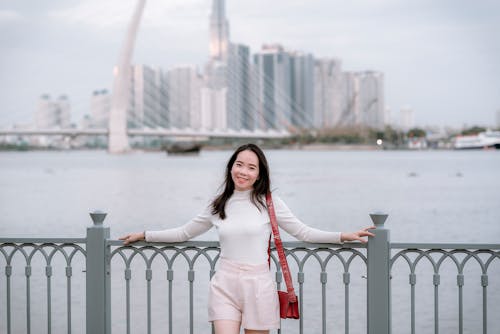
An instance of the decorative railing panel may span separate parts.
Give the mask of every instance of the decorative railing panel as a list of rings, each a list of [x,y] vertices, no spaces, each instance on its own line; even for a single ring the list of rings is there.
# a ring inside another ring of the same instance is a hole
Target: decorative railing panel
[[[79,244],[85,243],[85,239],[35,239],[31,241],[27,239],[10,239],[10,242],[0,243],[0,252],[5,262],[5,315],[5,323],[5,328],[0,329],[0,332],[13,333],[23,332],[27,333],[40,332],[41,322],[32,325],[33,309],[40,309],[40,300],[32,301],[32,289],[39,290],[43,285],[45,292],[45,305],[41,308],[45,309],[45,327],[47,333],[60,332],[61,328],[54,328],[53,315],[53,287],[62,283],[65,284],[65,294],[64,299],[60,301],[58,309],[64,309],[65,315],[65,324],[59,318],[55,322],[57,327],[66,326],[66,333],[72,333],[72,306],[73,298],[72,293],[73,271],[75,262],[83,265],[86,253],[84,248]],[[24,328],[13,329],[13,316],[19,317],[21,313],[25,315]],[[17,300],[22,299],[20,291],[24,291],[25,311],[21,312],[17,303],[13,303],[13,296]]]
[[[426,244],[392,243],[393,255],[391,259],[391,269],[397,264],[403,264],[408,274],[408,282],[410,290],[410,332],[413,334],[417,332],[416,319],[417,315],[416,308],[418,268],[426,265],[426,270],[422,270],[419,280],[428,278],[423,284],[432,285],[433,289],[432,303],[426,303],[433,308],[432,317],[432,327],[427,321],[427,328],[432,328],[432,332],[436,334],[442,332],[447,333],[452,327],[455,333],[488,333],[488,287],[490,278],[497,279],[497,288],[494,295],[498,304],[500,295],[498,281],[500,270],[500,245],[487,244],[483,245],[451,244]],[[450,278],[455,278],[457,307],[455,321],[451,321],[445,326],[446,330],[440,331],[443,327],[440,323],[440,305],[444,303],[440,302],[440,293],[443,277]],[[473,291],[472,296],[481,295],[480,310],[474,310],[482,317],[473,321],[474,325],[468,331],[464,327],[464,289],[466,283],[481,288]],[[498,267],[491,269],[495,262]],[[405,271],[399,270],[401,274]]]
[[[186,329],[189,333],[202,332],[208,324],[205,319],[208,281],[215,273],[219,256],[219,243],[198,241],[175,244],[157,244],[139,243],[123,247],[121,241],[107,241],[112,248],[111,258],[113,277],[113,286],[122,288],[112,290],[118,295],[114,304],[123,306],[118,308],[113,307],[113,311],[121,313],[112,315],[117,319],[112,323],[124,323],[119,332],[132,333],[137,326],[133,321],[139,322],[145,333],[152,333],[154,328],[168,328],[168,333],[174,333]],[[366,257],[363,245],[355,244],[336,249],[329,245],[294,242],[285,242],[289,263],[295,278],[295,282],[303,317],[298,321],[287,322],[285,327],[292,327],[296,331],[304,334],[304,321],[312,322],[307,328],[315,327],[314,332],[327,333],[327,315],[332,315],[327,310],[332,303],[328,301],[327,287],[328,279],[336,273],[342,279],[333,284],[343,285],[344,293],[343,309],[335,308],[335,313],[344,313],[345,331],[349,332],[349,299],[351,263],[357,258],[359,263],[366,264]],[[319,307],[314,308],[321,313],[308,313],[308,307],[304,307],[306,276],[317,287],[320,282],[320,289],[315,289],[312,298]],[[283,280],[277,257],[273,249],[271,256],[271,270],[275,271],[277,287],[281,287]],[[133,317],[132,312],[134,290],[141,290],[139,298],[143,297],[144,309]],[[185,307],[181,300],[175,298],[175,291],[187,301]],[[152,302],[156,294],[163,294],[163,298],[156,298],[158,302]],[[154,289],[153,284],[154,280],[162,281]],[[193,316],[197,309],[201,317]],[[364,283],[359,274],[359,284]],[[175,322],[186,323],[185,327]],[[181,311],[173,306],[180,305]],[[176,264],[181,268],[176,270]],[[164,314],[163,318],[157,314]]]
[[[219,250],[217,242],[191,242],[174,245],[170,244],[153,244],[139,243],[129,246],[122,246],[122,241],[109,241],[109,245],[114,246],[111,255],[112,270],[116,276],[121,271],[121,280],[125,281],[124,317],[119,317],[126,320],[125,327],[126,333],[132,332],[131,301],[134,288],[145,282],[145,318],[141,325],[146,333],[152,333],[152,325],[153,307],[156,313],[164,311],[164,321],[157,325],[168,329],[168,333],[173,333],[175,320],[174,315],[174,304],[179,301],[174,299],[174,283],[182,280],[181,270],[187,272],[187,290],[184,294],[189,302],[186,312],[178,312],[189,315],[189,330],[193,333],[194,325],[194,310],[200,307],[195,302],[195,296],[194,292],[196,271],[211,273],[204,280],[208,281],[215,271],[215,264],[218,258]],[[166,295],[166,310],[162,310],[160,303],[152,303],[153,295],[153,275],[165,283],[154,292]],[[137,276],[139,282],[134,285],[132,281],[133,274],[142,270],[144,274],[143,278]],[[183,269],[174,270],[179,267]]]

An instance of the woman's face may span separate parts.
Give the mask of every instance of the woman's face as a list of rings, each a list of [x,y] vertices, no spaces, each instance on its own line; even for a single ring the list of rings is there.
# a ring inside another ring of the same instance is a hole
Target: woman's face
[[[252,189],[254,184],[259,176],[259,161],[257,155],[253,151],[249,150],[239,152],[234,163],[231,169],[231,176],[233,181],[235,185],[235,190],[242,191]]]

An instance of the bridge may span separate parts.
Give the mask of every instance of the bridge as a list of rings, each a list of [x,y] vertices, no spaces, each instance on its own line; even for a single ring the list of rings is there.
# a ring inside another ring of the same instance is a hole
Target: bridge
[[[230,129],[222,130],[204,130],[168,128],[150,129],[146,128],[144,129],[126,129],[126,136],[139,136],[170,137],[187,137],[191,138],[195,137],[210,138],[237,138],[260,139],[280,139],[290,137],[291,133],[285,130],[256,130],[252,131],[248,130],[240,130],[238,131]],[[108,129],[34,129],[0,129],[0,136],[33,136],[37,135],[44,136],[67,136],[71,137],[82,136],[110,136],[112,130]]]

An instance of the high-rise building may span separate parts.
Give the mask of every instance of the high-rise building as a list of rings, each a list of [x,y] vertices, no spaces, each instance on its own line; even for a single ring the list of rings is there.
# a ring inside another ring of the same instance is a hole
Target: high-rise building
[[[169,127],[168,100],[166,77],[161,70],[144,65],[133,65],[131,73],[131,93],[127,121],[129,128],[141,128],[148,127],[152,128],[159,127]]]
[[[201,128],[205,130],[223,130],[227,129],[227,87],[214,88],[204,87],[201,90]]]
[[[383,73],[371,71],[357,72],[341,72],[341,61],[337,59],[320,59],[315,62],[315,127],[326,127],[365,126],[373,128],[382,129],[387,122],[387,114],[384,103],[384,90]]]
[[[37,127],[41,129],[60,128],[68,128],[71,126],[70,113],[70,104],[68,99],[66,95],[61,95],[57,100],[53,101],[48,94],[44,94],[39,98],[37,110],[35,117],[35,123]]]
[[[291,106],[290,113],[290,123],[295,127],[314,127],[314,63],[314,58],[312,54],[294,51],[292,52],[288,52],[290,61],[290,102]]]
[[[407,131],[414,127],[414,112],[412,108],[408,106],[406,106],[400,109],[400,120],[399,124],[400,130]]]
[[[249,97],[249,89],[251,77],[250,51],[249,46],[229,42],[229,24],[225,15],[225,0],[214,0],[212,4],[212,11],[210,17],[210,59],[205,68],[205,81],[201,95],[201,123],[203,128],[210,129],[254,129],[254,118],[252,108],[252,101]]]
[[[201,94],[201,128],[210,130],[217,129],[219,130],[227,128],[227,77],[227,63],[219,60],[210,60],[205,67],[205,76]]]
[[[387,122],[386,111],[384,103],[383,78],[383,74],[379,72],[368,71],[360,72],[341,72],[339,60],[327,60],[316,61],[315,80],[315,88],[317,91],[315,94],[315,116],[322,119],[320,123],[318,118],[314,124],[318,127],[341,127],[364,126],[377,129],[382,129]]]
[[[359,103],[360,123],[365,126],[376,129],[383,129],[386,123],[385,115],[383,74],[380,72],[369,71],[359,72],[357,77],[359,81]]]
[[[310,54],[294,51],[287,51],[280,44],[263,45],[261,52],[254,55],[255,76],[257,83],[257,98],[260,106],[258,116],[261,120],[259,126],[263,128],[272,128],[279,129],[287,127],[314,127],[314,57]]]
[[[330,58],[321,59],[315,60],[314,83],[314,125],[318,128],[331,128],[339,125],[342,112],[341,108],[342,96],[342,80],[341,63],[340,59]]]
[[[359,102],[360,92],[360,88],[358,76],[357,72],[342,72],[341,77],[340,90],[341,88],[340,113],[337,125],[341,127],[347,126],[349,127],[353,126],[357,126],[361,124]]]
[[[385,109],[385,115],[386,125],[390,125],[388,126],[393,127],[395,126],[395,119],[394,121],[390,106],[386,106]]]
[[[197,68],[190,66],[180,66],[172,69],[167,72],[168,94],[168,108],[169,112],[170,126],[180,128],[201,128],[201,123],[200,113],[201,111],[201,89],[203,80]]]
[[[94,128],[107,128],[109,121],[109,116],[111,105],[111,94],[105,89],[100,90],[95,90],[92,94],[90,101],[90,119],[88,119],[88,126]]]
[[[225,13],[225,0],[213,0],[212,7],[212,11],[210,17],[210,43],[209,47],[210,51],[210,58],[213,60],[226,61],[228,52],[229,42],[229,24],[226,18]]]
[[[35,115],[35,123],[37,128],[49,128],[54,127],[56,123],[56,119],[54,111],[53,102],[48,94],[44,94],[39,98],[38,102],[37,111]]]
[[[264,45],[261,52],[254,54],[255,78],[258,89],[256,95],[257,101],[257,127],[261,129],[279,129],[290,126],[291,116],[291,74],[290,57],[281,45]]]
[[[69,100],[67,96],[68,95],[61,95],[56,102],[58,115],[58,125],[62,128],[67,128],[71,127],[71,118],[70,114],[71,112],[71,108]]]
[[[251,77],[250,50],[248,46],[234,43],[230,43],[229,50],[227,68],[227,114],[228,128],[236,130],[246,129],[250,130],[254,129],[255,117],[255,111],[254,104],[252,99],[256,93],[252,86]]]

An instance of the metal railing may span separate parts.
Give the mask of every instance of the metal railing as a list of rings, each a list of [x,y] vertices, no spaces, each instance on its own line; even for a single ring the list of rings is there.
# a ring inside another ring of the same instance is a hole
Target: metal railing
[[[219,253],[219,242],[193,241],[175,244],[141,243],[125,246],[120,240],[110,240],[110,228],[103,225],[104,213],[91,213],[94,225],[88,228],[86,238],[0,238],[0,266],[5,261],[5,273],[0,279],[0,319],[0,333],[40,332],[40,323],[45,322],[43,332],[57,332],[98,334],[116,332],[152,333],[160,329],[168,328],[168,333],[179,333],[178,323],[186,316],[187,325],[183,325],[182,332],[210,332],[210,328],[195,321],[195,313],[205,308],[205,299],[196,293],[199,285],[206,285],[215,272]],[[499,281],[499,276],[500,244],[446,244],[390,243],[390,230],[383,227],[387,215],[374,213],[371,217],[376,226],[375,235],[368,244],[350,243],[341,245],[292,242],[284,243],[292,272],[296,273],[295,284],[300,301],[301,317],[300,321],[288,320],[282,322],[282,332],[329,333],[331,327],[342,325],[345,333],[364,332],[371,334],[391,333],[394,310],[391,305],[394,280],[400,278],[401,266],[407,265],[409,273],[410,299],[410,322],[406,332],[416,333],[418,316],[416,286],[418,268],[425,262],[431,266],[433,290],[433,332],[437,334],[442,328],[440,308],[441,275],[447,263],[455,264],[458,290],[458,313],[455,320],[458,333],[464,333],[464,302],[465,268],[475,262],[480,270],[480,283],[482,296],[480,328],[474,328],[474,333],[488,333],[488,305],[500,303],[500,289],[488,289],[490,281]],[[282,278],[277,256],[272,253],[272,270],[276,270],[276,284],[280,289]],[[42,308],[31,293],[35,290],[41,290],[45,300]],[[145,290],[142,281],[132,280],[139,268],[143,268],[145,275]],[[41,270],[43,278],[34,283],[32,279],[33,266]],[[307,285],[305,280],[319,272],[319,284]],[[180,279],[174,280],[174,273],[181,275],[187,267],[186,280],[178,287]],[[134,314],[139,314],[141,321],[138,327],[133,324]],[[207,279],[195,280],[197,272],[207,274]],[[344,294],[343,300],[332,296],[332,290]],[[159,287],[155,286],[153,275],[159,278]],[[359,299],[359,294],[351,292],[363,291],[365,298]],[[63,267],[60,275],[54,275],[54,271]],[[78,284],[74,284],[74,276],[81,278]],[[74,295],[85,295],[80,302]],[[188,305],[179,308],[186,298]],[[40,320],[40,313],[45,313],[45,319]],[[119,294],[122,284],[125,294]],[[119,266],[123,271],[123,276],[119,275]],[[37,324],[33,324],[33,317],[37,317]],[[43,311],[34,311],[35,305]],[[80,265],[82,270],[72,270]],[[186,292],[180,288],[187,286]]]
[[[392,243],[390,247],[398,252],[391,259],[390,264],[391,268],[399,261],[408,264],[409,274],[411,317],[410,328],[412,334],[416,333],[416,291],[417,276],[416,272],[417,266],[420,262],[426,261],[432,266],[432,282],[434,289],[433,293],[434,301],[433,305],[434,311],[433,317],[434,324],[433,329],[435,334],[440,333],[439,300],[439,288],[441,284],[442,268],[447,261],[452,263],[456,272],[456,282],[458,289],[458,333],[464,333],[464,292],[465,278],[464,271],[467,265],[473,265],[473,261],[478,265],[481,274],[476,282],[480,284],[482,291],[482,328],[475,328],[474,333],[482,333],[486,334],[488,331],[488,303],[487,303],[489,279],[488,270],[495,259],[500,260],[499,244],[449,244],[445,245],[441,244],[405,243]],[[497,270],[496,275],[491,275],[498,281],[499,278]],[[496,298],[500,297],[500,290],[496,290]]]

